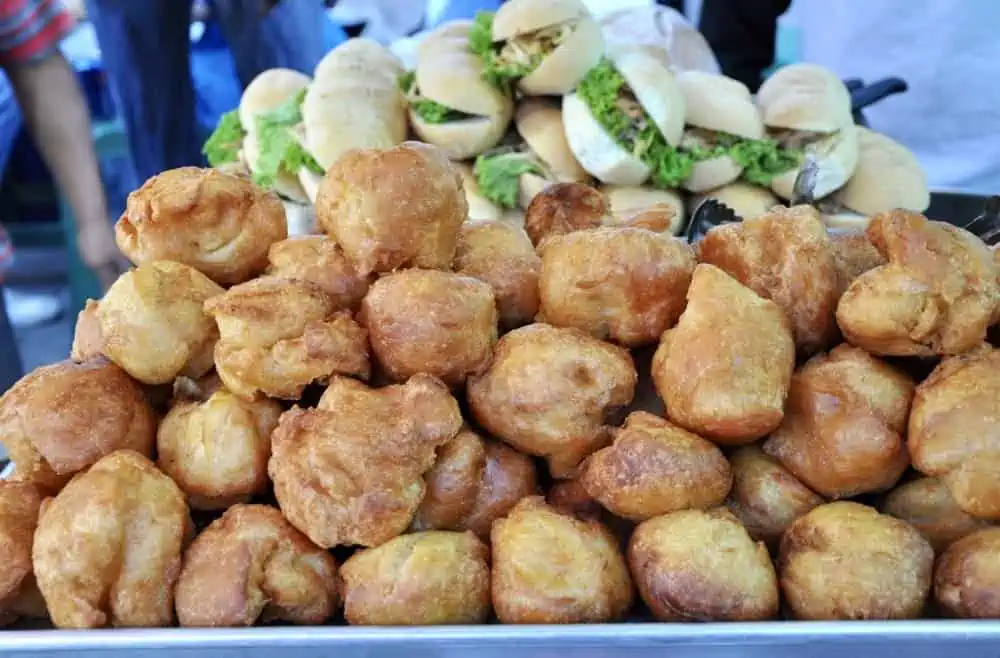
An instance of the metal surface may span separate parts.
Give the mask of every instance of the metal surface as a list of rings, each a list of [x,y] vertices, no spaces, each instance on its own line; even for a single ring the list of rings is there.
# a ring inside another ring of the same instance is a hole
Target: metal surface
[[[899,622],[806,623],[793,622],[714,624],[615,624],[588,626],[498,626],[419,628],[312,627],[308,628],[275,627],[248,629],[203,630],[187,629],[72,631],[0,631],[0,655],[6,657],[64,654],[79,658],[104,658],[124,652],[149,656],[203,656],[209,658],[274,658],[301,658],[326,654],[340,658],[462,658],[474,656],[478,658],[621,658],[625,653],[630,658],[662,657],[679,658],[869,658],[899,655],[908,658],[997,658],[1000,654],[1000,622],[913,621]]]

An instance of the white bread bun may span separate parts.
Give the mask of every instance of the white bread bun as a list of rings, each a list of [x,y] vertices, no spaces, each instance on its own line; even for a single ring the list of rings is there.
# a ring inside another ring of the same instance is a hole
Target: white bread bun
[[[434,51],[439,48],[451,51],[460,51],[468,48],[469,33],[474,21],[461,19],[446,22],[426,34],[420,42],[417,48],[417,61],[424,57],[433,56]]]
[[[781,68],[766,80],[759,89],[756,99],[764,124],[769,127],[821,133],[832,133],[853,122],[850,95],[845,85],[832,71],[814,64],[796,63]]]
[[[870,222],[870,216],[862,214],[855,213],[845,209],[837,212],[827,213],[821,213],[820,217],[830,233],[863,233],[867,228]]]
[[[387,48],[375,41],[364,37],[357,37],[346,40],[324,56],[317,65],[313,75],[316,80],[331,80],[343,75],[347,71],[363,71],[374,79],[380,79],[395,84],[403,70],[402,61]]]
[[[685,124],[708,130],[728,133],[750,139],[760,139],[764,137],[764,125],[747,87],[740,82],[722,75],[718,75],[697,71],[686,71],[679,74],[677,80],[683,95],[685,111]]]
[[[586,5],[580,0],[510,0],[503,3],[494,14],[492,28],[494,42],[505,41],[521,35],[529,34],[544,28],[571,21],[578,20],[589,15]]]
[[[716,189],[692,196],[689,207],[693,210],[707,199],[714,199],[724,204],[730,208],[739,216],[744,219],[749,219],[762,215],[775,206],[780,204],[779,200],[768,189],[740,181],[732,183]]]
[[[511,118],[509,113],[488,117],[480,117],[442,123],[430,123],[425,121],[411,109],[409,115],[414,132],[420,140],[438,147],[450,160],[464,160],[472,158],[494,147],[504,137]]]
[[[317,230],[316,218],[314,209],[311,204],[303,204],[287,201],[282,201],[284,206],[288,237],[293,237],[316,234]]]
[[[256,129],[255,120],[256,115],[272,110],[289,100],[308,86],[312,80],[309,76],[294,70],[281,68],[276,68],[264,71],[255,77],[242,94],[238,109],[240,121],[246,132],[253,133]]]
[[[384,88],[367,93],[364,88],[347,89],[338,91],[313,84],[308,90],[302,107],[305,130],[305,145],[321,166],[326,170],[346,151],[355,148],[390,148],[406,140],[406,115],[402,95],[398,91],[390,92]]]
[[[507,95],[482,79],[483,66],[480,60],[469,51],[465,42],[453,48],[439,42],[438,46],[426,51],[419,60],[416,72],[416,84],[421,96],[463,113],[484,117],[511,116],[513,112],[512,101]]]
[[[298,180],[310,204],[315,204],[319,189],[322,182],[322,176],[306,168],[301,168],[298,174]]]
[[[297,177],[297,173],[289,173],[282,169],[275,178],[271,188],[281,196],[297,203],[307,203],[309,200]],[[248,132],[244,139],[243,146],[243,152],[247,165],[251,173],[257,173],[260,154],[256,134]]]
[[[590,15],[583,15],[578,21],[572,33],[557,47],[544,58],[535,70],[518,81],[517,86],[522,93],[529,96],[560,95],[568,93],[574,89],[585,74],[599,62],[604,52],[603,35],[599,24]]]
[[[696,193],[714,189],[728,184],[736,180],[742,172],[742,168],[728,155],[721,156],[696,162],[693,167],[691,173],[681,184],[684,189]],[[710,144],[695,131],[686,131],[683,136],[681,142],[682,147],[693,148],[707,148]]]
[[[554,183],[559,182],[534,173],[526,173],[519,176],[519,193],[518,204],[519,208],[526,210],[535,196]]]
[[[540,99],[527,99],[519,104],[515,113],[514,120],[518,134],[560,182],[583,181],[588,178],[588,174],[579,163],[571,150],[566,138],[561,109],[554,102]]]
[[[684,95],[674,75],[654,57],[643,51],[634,50],[619,52],[613,59],[614,66],[624,78],[641,105],[657,126],[669,145],[678,146],[683,133],[686,113]]]
[[[664,232],[674,235],[679,233],[684,224],[686,216],[682,198],[675,191],[646,187],[605,185],[600,188],[607,200],[611,215],[608,223],[612,225],[626,223],[640,213],[647,211],[654,211],[659,208],[664,208],[670,216],[670,223]]]
[[[655,57],[664,65],[674,71],[697,70],[713,73],[720,73],[720,67],[708,43],[698,30],[679,12],[668,7],[650,4],[610,12],[600,19],[603,30],[607,52],[612,53],[627,49],[641,49]]]
[[[467,163],[457,163],[452,164],[461,176],[464,191],[468,205],[468,221],[483,221],[496,220],[502,217],[502,210],[481,194],[472,169]]]
[[[806,146],[806,153],[812,155],[817,161],[819,172],[813,193],[815,199],[822,199],[844,186],[854,173],[858,160],[858,135],[856,126],[851,124],[836,132]],[[798,172],[797,168],[774,178],[770,187],[781,199],[790,200],[794,197],[794,185]]]
[[[563,97],[562,111],[567,141],[577,160],[585,170],[602,182],[618,185],[640,185],[648,179],[652,170],[639,159],[618,145],[614,140],[595,119],[584,101],[574,93]]]
[[[930,198],[926,175],[914,154],[902,145],[886,136],[862,127],[857,127],[858,147],[858,162],[852,177],[835,195],[834,199],[841,205],[863,215],[871,215],[895,209],[901,209],[922,212],[929,206]]]

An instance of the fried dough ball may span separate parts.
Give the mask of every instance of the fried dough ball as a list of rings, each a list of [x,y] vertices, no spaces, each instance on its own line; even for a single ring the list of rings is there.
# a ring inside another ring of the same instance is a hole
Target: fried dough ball
[[[434,270],[409,269],[386,275],[376,281],[363,301],[359,319],[368,330],[372,351],[387,376],[394,381],[403,381],[420,372],[434,375],[450,386],[459,386],[468,376],[482,373],[489,363],[498,334],[495,295],[490,285],[472,277]]]
[[[733,481],[729,464],[719,448],[711,442],[644,411],[635,411],[627,417],[623,427],[613,431],[614,444],[596,452],[588,458],[581,470],[580,482],[587,493],[616,515],[634,521],[641,521],[677,510],[715,507],[724,501]]]
[[[756,621],[776,617],[779,607],[778,580],[764,543],[755,542],[733,514],[722,507],[710,510],[683,510],[656,517],[641,523],[632,535],[628,548],[628,562],[640,595],[655,617],[663,621]]]
[[[835,340],[837,330],[834,314],[840,291],[834,251],[818,211],[810,206],[782,207],[778,206],[759,217],[715,227],[697,244],[699,261],[717,266],[763,297],[774,301],[790,320],[797,348],[801,353],[810,354],[827,347]]]
[[[98,302],[92,299],[88,299],[77,317],[71,349],[71,360],[78,362],[83,362],[102,357],[104,348],[104,341],[98,314]]]
[[[246,401],[221,388],[203,401],[184,401],[173,406],[161,422],[157,434],[157,466],[172,478],[186,495],[191,508],[205,510],[224,509],[235,503],[246,502],[252,495],[263,492],[268,487],[267,464],[270,454],[270,436],[283,409],[273,400]]]
[[[733,485],[726,505],[744,526],[753,539],[764,542],[771,550],[776,550],[782,535],[795,520],[823,503],[823,499],[790,473],[778,462],[764,453],[757,445],[741,447],[729,457],[733,475]]]
[[[675,324],[686,304],[685,297],[695,264],[692,249],[681,240],[640,228],[616,227],[579,231],[548,238],[538,247],[542,262],[539,284],[542,318],[551,325],[578,328],[598,338],[611,340],[629,347],[636,347],[656,342],[664,331]]]
[[[803,620],[839,620],[912,619],[920,616],[930,590],[934,557],[933,549],[915,528],[900,520],[855,502],[839,501],[819,506],[795,521],[781,539],[778,566],[783,597],[795,618]]]
[[[288,239],[272,244],[268,254],[269,264],[265,274],[281,278],[307,281],[316,285],[332,298],[334,304],[339,308],[357,309],[368,290],[373,277],[360,275],[334,240],[326,236],[308,235]]]
[[[468,383],[468,398],[471,410],[479,424],[492,434],[524,453],[546,458],[552,475],[558,478],[571,476],[584,458],[610,441],[610,429],[605,423],[610,414],[632,402],[637,380],[637,374],[630,354],[624,349],[598,340],[576,329],[557,328],[544,324],[534,324],[514,330],[502,337],[497,345],[491,365],[483,375],[471,377]]]
[[[136,379],[145,384],[154,385],[171,383],[178,375],[198,378],[212,368],[213,351],[218,337],[217,327],[202,309],[206,300],[222,294],[224,290],[198,271],[186,265],[170,261],[155,261],[144,263],[120,276],[111,287],[98,305],[97,314],[103,339],[103,352]]]
[[[471,532],[435,531],[431,530],[397,537],[377,547],[358,551],[343,564],[341,571],[344,583],[345,617],[351,625],[408,626],[484,623],[491,610],[489,548]]]
[[[249,280],[265,270],[269,245],[288,237],[284,209],[278,197],[247,179],[212,169],[184,167],[166,171],[147,180],[140,188],[129,195],[125,211],[116,224],[116,242],[124,254],[137,265],[162,260],[176,261],[195,268],[217,283],[228,286]]]
[[[945,358],[917,388],[909,418],[908,445],[914,467],[923,474],[940,477],[961,509],[972,516],[1000,521],[1000,350],[984,345],[969,354]]]
[[[864,233],[841,233],[830,236],[830,243],[833,248],[834,257],[838,274],[839,285],[838,286],[839,294],[843,294],[853,280],[868,271],[886,264],[886,260]]]
[[[236,504],[200,533],[184,554],[183,565],[176,587],[176,606],[178,621],[183,627],[217,627],[252,626],[257,620],[268,621],[278,620],[298,624],[323,624],[340,608],[340,586],[336,563],[330,554],[314,545],[285,519],[277,509],[264,505]]]
[[[536,469],[532,459],[497,441],[486,439],[466,428],[440,449],[433,467],[425,476],[426,492],[414,519],[415,529],[468,530],[487,540],[493,521],[506,515],[515,504],[525,497],[535,495],[538,488]]]
[[[325,382],[333,373],[368,378],[370,371],[367,333],[352,317],[349,311],[339,310],[334,300],[315,284],[272,277],[262,277],[233,288],[206,303],[205,310],[218,324],[220,339],[215,350],[215,368],[228,389],[244,399],[252,400],[263,396],[285,399],[298,399],[308,384]]]
[[[33,561],[38,584],[56,628],[159,627],[172,625],[174,618],[174,587],[180,572],[182,548],[194,530],[183,494],[171,479],[159,471],[147,458],[129,449],[111,453],[67,485],[58,495],[43,506],[33,544]]]
[[[476,278],[489,284],[494,290],[500,325],[504,329],[509,330],[530,323],[538,311],[539,303],[538,279],[541,266],[541,261],[524,229],[510,221],[495,220],[494,221],[468,222],[463,225],[459,234],[454,263],[455,271],[459,274]]]
[[[837,310],[838,323],[847,341],[876,355],[903,356],[955,355],[970,350],[985,340],[987,328],[996,317],[1000,303],[998,268],[991,250],[977,237],[955,226],[931,221],[916,213],[896,210],[873,217],[867,229],[867,236],[889,263],[865,272],[851,283],[841,298]]]
[[[436,450],[453,439],[463,425],[458,405],[442,381],[420,373],[403,384],[374,390],[355,380],[335,376],[315,409],[294,408],[283,414],[272,436],[272,455],[268,468],[280,508],[289,521],[322,548],[342,545],[377,546],[407,530],[425,494],[424,474],[433,468]]]
[[[669,419],[684,428],[725,445],[747,444],[764,436],[779,426],[795,361],[795,347],[789,322],[777,304],[758,295],[713,265],[699,264],[695,269],[687,297],[687,306],[676,326],[663,334],[652,364],[652,377],[658,393],[665,403]]]
[[[599,190],[583,183],[571,182],[562,182],[549,185],[536,195],[526,208],[524,227],[532,243],[537,246],[547,237],[565,234],[580,230],[596,228],[602,225],[609,212],[608,200]]]
[[[1000,562],[1000,528],[988,528],[979,530],[953,543],[939,558],[934,575],[934,592],[937,603],[949,617],[995,619],[1000,618]]]
[[[117,366],[103,359],[77,364],[67,361],[38,368],[21,379],[0,398],[0,443],[4,444],[14,465],[17,479],[33,483],[53,493],[58,491],[77,473],[86,469],[113,451],[125,448],[151,455],[155,441],[156,423],[154,415],[140,386]]]
[[[491,533],[492,559],[492,593],[495,612],[501,622],[512,624],[561,624],[609,622],[623,618],[632,605],[634,593],[627,566],[614,536],[599,522],[582,520],[559,512],[545,503],[541,497],[530,497],[522,500],[507,517],[496,522]]]
[[[896,487],[887,494],[881,505],[882,512],[911,523],[930,543],[938,555],[956,541],[991,524],[987,521],[975,518],[959,508],[944,482],[940,478],[922,477]]]
[[[375,272],[389,272],[402,267],[415,267],[431,269],[450,269],[459,230],[469,213],[460,173],[451,165],[444,153],[433,146],[417,142],[405,142],[390,149],[354,149],[342,155],[327,172],[321,185],[316,203],[317,220],[323,231],[333,237],[362,276]]]
[[[775,458],[796,477],[815,491],[828,498],[848,498],[864,493],[886,491],[897,482],[910,464],[904,434],[915,385],[907,375],[858,348],[843,344],[826,354],[816,355],[793,375],[782,424],[763,444],[763,451]]]
[[[0,571],[0,628],[15,621],[26,612],[24,608],[25,599],[37,592],[31,559],[33,539],[43,498],[42,492],[31,483],[0,480],[0,564],[4,565]]]

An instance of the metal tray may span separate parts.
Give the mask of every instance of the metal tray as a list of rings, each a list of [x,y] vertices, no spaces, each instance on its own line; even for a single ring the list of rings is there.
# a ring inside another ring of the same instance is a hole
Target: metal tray
[[[876,658],[897,655],[909,658],[997,658],[1000,654],[1000,622],[930,621],[893,622],[784,622],[709,624],[632,623],[585,626],[488,626],[420,628],[310,627],[275,627],[208,630],[186,629],[63,631],[0,631],[0,656],[10,657],[64,654],[79,658],[109,658],[118,654],[168,657],[245,658],[300,658],[329,655],[338,658],[523,658],[653,658]]]

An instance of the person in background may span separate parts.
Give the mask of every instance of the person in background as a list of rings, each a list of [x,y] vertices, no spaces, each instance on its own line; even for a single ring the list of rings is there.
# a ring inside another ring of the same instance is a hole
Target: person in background
[[[26,125],[61,191],[71,207],[77,226],[80,253],[85,263],[92,268],[106,288],[127,267],[127,263],[116,247],[92,141],[89,111],[74,72],[58,48],[59,42],[73,28],[73,19],[57,0],[0,0],[0,65],[5,73]],[[5,304],[0,304],[0,391],[4,390],[21,375],[21,367]],[[0,236],[0,249],[8,256],[0,258],[0,290],[4,260],[10,260],[9,243]]]
[[[102,53],[102,61],[120,103],[136,176],[139,183],[167,169],[202,164],[201,141],[195,114],[195,94],[190,71],[190,50],[191,0],[87,0],[87,13],[95,28]],[[290,68],[310,74],[325,53],[323,35],[325,6],[318,0],[213,0],[209,4],[212,15],[220,25],[235,62],[237,74],[244,88],[259,72],[276,67]]]
[[[816,0],[703,0],[700,29],[714,50],[724,72],[756,90],[764,70],[774,62],[778,17],[797,26],[802,39],[802,60],[828,67],[843,78],[858,78],[868,83],[896,75],[908,83],[909,91],[889,98],[864,111],[872,128],[904,144],[916,154],[927,173],[931,190],[957,192],[985,196],[1000,192],[1000,87],[996,83],[996,63],[1000,55],[1000,42],[996,38],[996,29],[1000,24],[1000,3],[993,0],[944,1],[868,0],[863,3]]]

